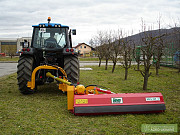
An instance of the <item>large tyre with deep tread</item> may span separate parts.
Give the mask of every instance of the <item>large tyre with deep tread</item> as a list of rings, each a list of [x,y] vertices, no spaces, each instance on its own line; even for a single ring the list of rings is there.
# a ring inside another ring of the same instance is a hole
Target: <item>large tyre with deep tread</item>
[[[71,56],[66,56],[64,59],[64,69],[67,75],[69,81],[75,84],[78,82],[79,82],[79,73],[80,75],[79,68],[79,63],[78,56],[74,55],[69,55]]]
[[[23,94],[31,94],[35,91],[27,87],[27,82],[31,80],[31,76],[33,69],[33,64],[34,60],[33,57],[29,56],[20,56],[17,67],[17,78],[20,92]]]

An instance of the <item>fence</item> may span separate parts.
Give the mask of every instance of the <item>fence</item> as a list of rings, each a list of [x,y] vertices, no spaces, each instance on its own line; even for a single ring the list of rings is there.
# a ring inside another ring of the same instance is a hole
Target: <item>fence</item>
[[[165,66],[169,67],[178,68],[178,67],[180,64],[180,48],[174,47],[174,43],[170,43],[166,45],[164,51],[161,62],[160,63],[161,66]]]

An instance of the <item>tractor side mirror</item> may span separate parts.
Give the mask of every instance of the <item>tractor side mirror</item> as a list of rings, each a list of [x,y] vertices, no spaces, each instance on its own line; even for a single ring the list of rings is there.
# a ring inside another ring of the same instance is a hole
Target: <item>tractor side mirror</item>
[[[76,29],[72,29],[72,35],[76,35]]]
[[[23,48],[29,48],[29,42],[26,41],[28,40],[24,40],[23,44],[22,45]]]

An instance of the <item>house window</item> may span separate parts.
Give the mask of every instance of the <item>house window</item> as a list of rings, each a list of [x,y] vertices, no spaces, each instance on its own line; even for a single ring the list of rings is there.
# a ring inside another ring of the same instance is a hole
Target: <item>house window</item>
[[[86,48],[86,46],[83,47]]]
[[[82,46],[79,47],[82,48]]]

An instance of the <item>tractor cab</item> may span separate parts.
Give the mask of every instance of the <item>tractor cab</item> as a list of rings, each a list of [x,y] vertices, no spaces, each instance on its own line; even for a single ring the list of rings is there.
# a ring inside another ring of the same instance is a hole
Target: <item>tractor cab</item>
[[[31,47],[34,48],[36,48],[44,50],[56,50],[66,48],[72,48],[71,37],[71,30],[69,30],[69,26],[62,25],[58,23],[50,23],[51,19],[49,16],[48,21],[48,23],[41,23],[37,25],[33,25],[32,27],[34,28],[33,32],[32,43]],[[75,32],[76,34],[75,30],[72,30],[74,35]]]
[[[34,48],[40,48],[55,49],[59,49],[63,48],[67,46],[69,46],[68,38],[67,34],[67,30],[66,29],[68,28],[52,28],[46,27],[48,28],[34,28],[34,31],[33,44],[32,44]]]

